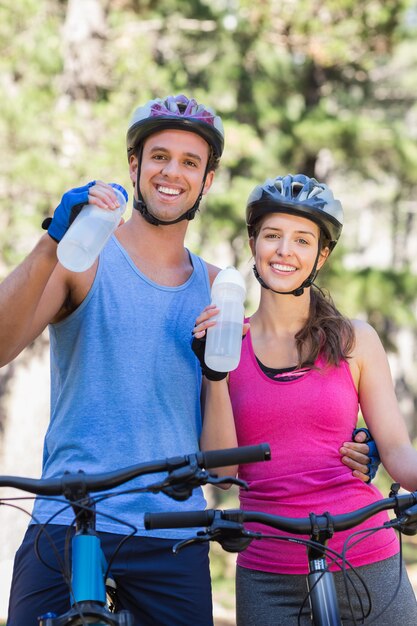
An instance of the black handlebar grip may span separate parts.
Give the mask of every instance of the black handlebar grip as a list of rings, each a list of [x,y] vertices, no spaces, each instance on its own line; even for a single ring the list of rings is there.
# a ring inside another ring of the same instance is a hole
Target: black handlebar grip
[[[212,523],[215,514],[215,510],[204,510],[200,511],[193,511],[157,513],[145,513],[144,518],[144,525],[146,530],[160,529],[165,528],[186,528],[208,526]]]
[[[263,442],[263,444],[218,450],[201,452],[197,453],[199,465],[207,469],[254,462],[264,461],[272,459],[269,444]]]

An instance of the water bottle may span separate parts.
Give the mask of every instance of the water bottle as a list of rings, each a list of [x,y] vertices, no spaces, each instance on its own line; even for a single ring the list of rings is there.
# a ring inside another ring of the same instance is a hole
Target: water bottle
[[[83,272],[91,267],[108,240],[119,224],[121,217],[125,210],[128,198],[126,191],[120,186],[116,184],[111,184],[115,192],[120,206],[113,210],[100,208],[91,204],[85,204],[59,243],[57,249],[58,260],[66,268],[74,272]]]
[[[246,294],[245,284],[242,276],[236,268],[229,266],[217,275],[212,285],[211,296],[212,301],[219,309],[218,315],[214,318],[216,325],[207,329],[205,352],[205,364],[214,371],[225,372],[235,370],[239,363],[241,350],[244,315],[244,302]]]

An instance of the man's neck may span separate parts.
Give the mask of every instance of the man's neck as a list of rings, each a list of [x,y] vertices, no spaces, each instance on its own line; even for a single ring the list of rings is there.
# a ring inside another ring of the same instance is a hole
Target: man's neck
[[[188,223],[184,221],[174,225],[166,226],[155,226],[148,223],[139,215],[133,216],[116,231],[116,236],[139,270],[151,279],[159,284],[166,286],[177,286],[184,283],[192,273],[192,266],[188,252],[184,246],[184,241]]]

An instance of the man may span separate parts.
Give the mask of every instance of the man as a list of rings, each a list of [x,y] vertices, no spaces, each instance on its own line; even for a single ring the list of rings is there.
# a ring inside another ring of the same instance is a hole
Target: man
[[[214,112],[185,95],[152,101],[136,110],[127,134],[129,170],[134,190],[134,210],[130,219],[120,226],[90,270],[80,273],[69,272],[57,263],[56,248],[78,207],[87,202],[103,209],[115,209],[115,195],[112,187],[98,180],[66,193],[48,224],[48,230],[25,260],[0,286],[0,366],[9,362],[49,325],[51,345],[51,419],[44,445],[43,476],[61,476],[65,470],[98,473],[142,461],[194,452],[200,444],[207,448],[236,446],[233,425],[223,423],[218,415],[203,423],[200,408],[201,370],[190,346],[191,330],[198,314],[210,300],[210,285],[218,270],[183,247],[188,221],[194,217],[202,197],[209,191],[225,143],[222,122]],[[189,530],[143,532],[142,516],[145,511],[196,509],[206,506],[201,490],[196,490],[187,502],[176,502],[163,495],[131,494],[105,500],[97,506],[97,524],[107,556],[111,555],[130,524],[139,528],[138,534],[123,545],[112,565],[121,605],[135,615],[135,625],[212,625],[212,609],[207,545],[194,545],[173,558],[170,549],[177,539],[189,535]],[[60,614],[69,608],[68,592],[48,541],[42,543],[42,558],[56,570],[37,560],[33,546],[39,523],[50,522],[47,529],[59,551],[63,552],[67,528],[73,520],[69,510],[59,513],[61,504],[39,499],[34,508],[35,525],[30,526],[16,557],[10,602],[8,626],[31,626],[37,624],[37,616],[48,610]],[[366,447],[353,445],[352,462],[366,474]],[[133,481],[129,486],[142,486],[152,481],[147,477]]]

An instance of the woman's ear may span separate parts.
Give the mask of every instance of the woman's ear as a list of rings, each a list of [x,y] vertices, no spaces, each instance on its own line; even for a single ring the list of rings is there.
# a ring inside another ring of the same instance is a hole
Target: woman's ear
[[[327,259],[330,253],[330,249],[328,246],[324,246],[326,247],[323,247],[320,253],[317,266],[317,270],[320,270],[323,266]]]

